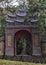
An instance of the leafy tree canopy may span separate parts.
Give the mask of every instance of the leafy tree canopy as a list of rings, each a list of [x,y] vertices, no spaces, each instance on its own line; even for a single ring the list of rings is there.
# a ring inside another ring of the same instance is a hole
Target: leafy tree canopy
[[[46,34],[45,29],[46,31],[46,4],[45,0],[29,0],[28,3],[28,11],[27,16],[29,20],[30,16],[34,16],[38,21],[37,24],[36,24],[39,30],[42,31],[43,34],[45,32]]]

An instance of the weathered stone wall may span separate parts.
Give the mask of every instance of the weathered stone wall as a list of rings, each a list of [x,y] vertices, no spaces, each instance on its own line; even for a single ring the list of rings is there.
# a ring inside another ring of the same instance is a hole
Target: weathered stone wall
[[[2,40],[0,43],[0,56],[3,56],[4,54],[4,42]]]
[[[46,56],[46,42],[43,42],[42,45],[42,54]]]

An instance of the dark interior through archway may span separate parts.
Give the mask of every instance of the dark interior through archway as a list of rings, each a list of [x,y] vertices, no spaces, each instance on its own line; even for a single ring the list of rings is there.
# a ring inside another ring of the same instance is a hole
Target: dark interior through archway
[[[28,31],[24,31],[22,30],[16,33],[16,49],[17,55],[31,55],[32,51],[31,48],[32,50],[32,39],[31,41],[32,37],[31,35]]]

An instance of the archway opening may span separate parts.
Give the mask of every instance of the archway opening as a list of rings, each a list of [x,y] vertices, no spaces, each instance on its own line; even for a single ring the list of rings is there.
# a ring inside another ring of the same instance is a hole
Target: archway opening
[[[18,55],[31,55],[32,53],[32,37],[31,33],[25,30],[22,30],[18,31],[15,35],[15,48],[16,46],[15,51],[16,51],[15,54]]]

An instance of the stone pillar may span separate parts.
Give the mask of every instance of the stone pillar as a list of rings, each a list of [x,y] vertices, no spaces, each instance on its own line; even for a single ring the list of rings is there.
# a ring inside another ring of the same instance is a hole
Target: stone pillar
[[[12,33],[6,33],[6,38],[5,36],[6,40],[6,45],[5,43],[6,46],[5,51],[5,55],[8,56],[14,56],[14,34]]]
[[[4,54],[4,42],[2,40],[0,43],[0,56],[3,56]]]
[[[40,44],[41,46],[40,41],[40,37],[38,33],[34,33],[32,34],[32,38],[33,48],[32,46],[33,54],[32,55],[36,56],[40,56],[41,54],[41,48]]]
[[[43,42],[42,45],[42,55],[46,56],[46,42]]]
[[[13,54],[17,55],[17,51],[16,44],[16,37],[14,37],[14,51],[15,53]]]

